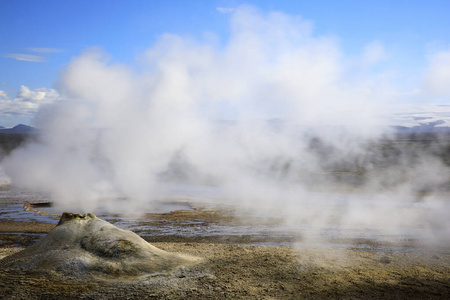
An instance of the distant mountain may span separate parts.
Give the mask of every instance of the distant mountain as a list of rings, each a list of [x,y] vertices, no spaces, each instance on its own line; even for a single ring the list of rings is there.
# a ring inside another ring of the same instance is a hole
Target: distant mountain
[[[21,124],[19,124],[12,128],[5,128],[0,126],[0,133],[15,134],[31,134],[36,132],[36,128],[29,126]]]
[[[419,126],[408,127],[404,126],[393,126],[394,129],[399,133],[450,133],[450,127],[439,126],[435,126],[435,124],[422,124]],[[442,123],[437,123],[440,124]]]

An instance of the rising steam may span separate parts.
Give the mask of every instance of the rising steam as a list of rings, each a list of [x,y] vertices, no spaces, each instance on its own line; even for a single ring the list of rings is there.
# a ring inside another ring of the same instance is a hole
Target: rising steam
[[[110,202],[114,211],[149,209],[154,201],[170,195],[168,183],[213,186],[221,191],[221,198],[227,204],[243,206],[284,216],[288,224],[306,222],[319,229],[330,220],[346,225],[426,226],[438,241],[447,241],[441,234],[450,225],[448,219],[449,204],[436,191],[449,180],[449,169],[433,155],[406,155],[391,142],[384,104],[398,100],[394,87],[367,69],[387,57],[382,45],[378,40],[367,46],[359,62],[348,64],[336,39],[314,34],[312,23],[301,18],[275,12],[264,15],[250,7],[241,7],[232,12],[229,40],[219,42],[209,34],[202,40],[166,34],[131,66],[110,63],[107,55],[98,49],[89,49],[73,59],[61,75],[59,86],[62,100],[42,108],[35,121],[40,133],[38,140],[17,150],[4,161],[5,170],[15,184],[24,187],[49,192],[58,206],[83,212],[93,211],[114,197],[125,197],[127,201]],[[436,223],[443,228],[436,234]]]

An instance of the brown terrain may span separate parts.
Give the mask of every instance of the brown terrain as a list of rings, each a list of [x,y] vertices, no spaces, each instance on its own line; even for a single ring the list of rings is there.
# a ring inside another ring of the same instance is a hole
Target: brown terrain
[[[80,278],[68,277],[52,271],[0,268],[0,294],[3,299],[226,299],[320,299],[326,298],[345,299],[450,299],[450,250],[422,250],[400,253],[366,250],[355,247],[337,248],[324,245],[315,247],[298,245],[292,246],[266,245],[254,245],[251,238],[232,239],[207,237],[200,239],[174,236],[145,237],[147,241],[158,248],[169,252],[180,253],[203,258],[199,264],[137,278],[122,278],[109,274],[100,279],[87,276]],[[34,243],[40,236],[32,236],[36,233],[48,233],[55,225],[46,223],[13,221],[0,219],[0,258],[13,254]],[[202,220],[206,222],[226,221],[231,225],[239,220],[219,211],[191,209],[169,213],[148,215],[149,219],[175,222],[181,219]]]

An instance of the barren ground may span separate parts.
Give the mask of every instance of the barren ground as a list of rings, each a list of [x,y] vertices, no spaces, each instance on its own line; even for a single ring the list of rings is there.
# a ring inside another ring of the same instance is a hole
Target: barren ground
[[[43,273],[38,270],[31,272],[0,269],[0,294],[2,299],[194,299],[305,299],[337,298],[342,299],[450,299],[450,254],[449,250],[433,251],[415,251],[411,253],[397,253],[355,249],[339,249],[327,247],[302,247],[274,246],[249,244],[244,240],[238,242],[209,238],[188,240],[177,237],[167,237],[145,238],[157,247],[167,251],[184,253],[205,258],[204,262],[194,267],[179,269],[171,273],[157,274],[136,279],[124,280],[110,277],[100,281],[89,278],[76,279],[63,277],[54,273]],[[43,234],[51,230],[54,225],[34,222],[20,222],[0,219],[0,258],[16,252],[31,244]],[[168,220],[191,216],[197,214],[192,211],[188,213],[172,214],[162,214],[156,217]],[[202,212],[204,219],[216,215]]]

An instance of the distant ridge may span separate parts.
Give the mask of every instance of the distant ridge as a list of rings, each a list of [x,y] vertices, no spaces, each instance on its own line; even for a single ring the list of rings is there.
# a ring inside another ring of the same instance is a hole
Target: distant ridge
[[[450,127],[438,127],[426,125],[423,125],[419,126],[410,127],[400,126],[393,126],[394,130],[399,133],[450,133]]]
[[[33,127],[21,124],[20,124],[18,125],[17,125],[12,128],[5,128],[1,126],[0,127],[0,133],[15,134],[31,134],[36,132],[36,129]]]
[[[409,127],[405,126],[391,126],[394,131],[400,133],[450,133],[450,127],[444,126],[435,126],[437,125],[441,125],[441,122],[438,121],[427,124],[421,124],[418,126]],[[0,133],[13,134],[35,134],[38,130],[34,127],[22,124],[19,124],[11,128],[5,128],[4,126],[0,126]],[[284,124],[283,120],[279,119],[269,119],[266,123],[275,129],[280,129]],[[221,127],[225,126],[226,127],[234,125],[237,122],[230,120],[220,120],[216,123]]]

